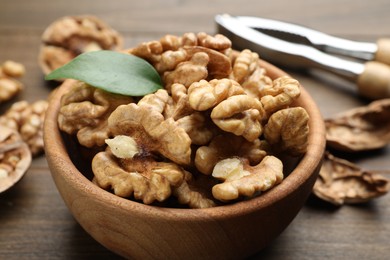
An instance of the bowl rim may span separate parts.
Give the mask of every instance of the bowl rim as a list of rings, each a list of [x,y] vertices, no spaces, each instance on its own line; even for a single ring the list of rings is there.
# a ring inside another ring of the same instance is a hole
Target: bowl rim
[[[44,141],[46,156],[50,168],[60,166],[62,177],[73,183],[79,189],[89,194],[94,196],[103,203],[107,203],[126,211],[137,211],[141,214],[147,213],[151,216],[161,217],[163,215],[174,215],[176,220],[181,221],[185,219],[192,220],[202,220],[206,216],[212,217],[216,219],[230,218],[251,213],[267,207],[289,195],[294,192],[314,174],[319,174],[316,170],[320,167],[325,149],[325,128],[321,113],[314,101],[306,90],[302,87],[298,103],[311,108],[307,111],[309,114],[309,128],[310,130],[307,151],[300,160],[298,164],[288,176],[278,185],[257,197],[242,201],[236,202],[231,204],[202,209],[172,208],[149,205],[118,196],[95,185],[82,174],[76,167],[71,160],[66,148],[57,124],[57,119],[60,106],[60,100],[74,80],[69,79],[64,81],[61,86],[54,90],[49,99],[49,105],[46,114],[46,119],[44,123]],[[267,75],[273,78],[289,74],[265,61],[261,60],[260,65],[266,69]],[[51,168],[51,174],[54,179],[56,173]]]

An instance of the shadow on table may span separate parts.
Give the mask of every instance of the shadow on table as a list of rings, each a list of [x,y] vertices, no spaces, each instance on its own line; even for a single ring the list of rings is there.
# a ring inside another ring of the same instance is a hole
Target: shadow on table
[[[101,245],[95,240],[76,222],[75,222],[71,231],[70,232],[74,233],[68,237],[72,238],[68,240],[66,245],[66,249],[64,248],[65,253],[64,257],[67,259],[125,259],[110,251]]]

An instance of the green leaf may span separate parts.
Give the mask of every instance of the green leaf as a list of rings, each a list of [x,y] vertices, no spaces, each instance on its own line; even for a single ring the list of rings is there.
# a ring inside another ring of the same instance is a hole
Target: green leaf
[[[113,93],[132,96],[142,96],[154,92],[162,87],[161,78],[153,66],[143,59],[136,56],[113,51],[103,50],[84,53],[78,56],[68,63],[61,67],[53,71],[45,77],[46,80],[63,79],[70,78],[82,81],[90,85],[107,91]]]

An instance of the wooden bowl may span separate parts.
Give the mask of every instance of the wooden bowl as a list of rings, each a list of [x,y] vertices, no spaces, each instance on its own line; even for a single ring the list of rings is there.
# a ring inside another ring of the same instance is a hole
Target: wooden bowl
[[[255,198],[229,205],[205,209],[188,209],[168,208],[146,205],[119,197],[96,186],[81,172],[76,167],[69,155],[67,148],[57,125],[57,119],[61,96],[68,91],[70,85],[66,82],[51,96],[44,126],[44,138],[47,160],[55,183],[63,199],[77,221],[91,236],[108,249],[124,257],[142,259],[207,259],[244,258],[254,254],[266,246],[284,230],[298,213],[310,193],[319,171],[325,146],[325,133],[323,120],[317,107],[307,92],[303,89],[297,105],[304,107],[310,115],[310,126],[309,143],[307,153],[295,163],[289,175],[276,187]],[[265,62],[261,62],[272,79],[286,74],[279,69]]]

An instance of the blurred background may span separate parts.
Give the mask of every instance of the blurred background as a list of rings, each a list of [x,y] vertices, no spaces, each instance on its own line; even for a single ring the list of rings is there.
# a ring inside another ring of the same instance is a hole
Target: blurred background
[[[150,0],[135,1],[131,0],[118,0],[112,1],[93,0],[0,0],[0,60],[10,59],[19,60],[29,56],[27,67],[27,80],[34,85],[43,83],[36,78],[29,77],[40,72],[35,63],[39,50],[41,34],[48,25],[62,16],[88,14],[96,15],[122,34],[125,40],[125,47],[131,47],[143,41],[156,39],[168,33],[180,35],[185,32],[199,32],[216,33],[214,18],[215,14],[249,15],[282,20],[303,25],[331,34],[351,39],[373,41],[380,37],[390,36],[390,17],[387,12],[390,8],[390,2],[386,0],[376,0],[372,1],[360,0],[310,0],[294,0],[290,1],[276,0],[269,1],[259,0],[243,0],[237,1],[215,0],[208,1],[186,0],[168,0],[164,1]],[[354,86],[348,83],[331,77],[327,79],[338,94],[350,95],[350,90],[354,91]],[[324,112],[326,116],[337,112],[331,109]]]

